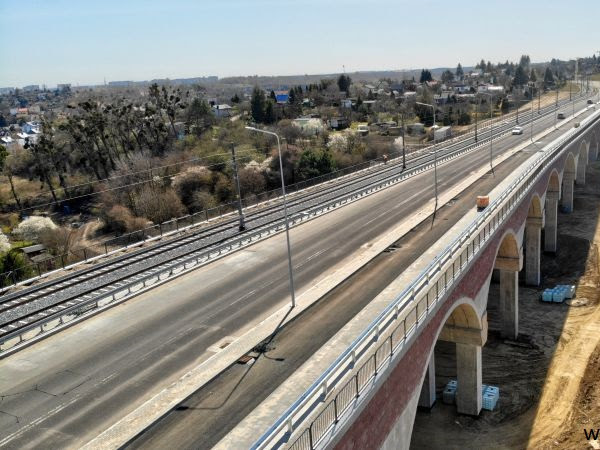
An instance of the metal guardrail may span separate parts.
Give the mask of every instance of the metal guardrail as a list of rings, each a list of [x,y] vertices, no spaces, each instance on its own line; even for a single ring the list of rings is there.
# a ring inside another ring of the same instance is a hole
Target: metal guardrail
[[[94,293],[86,294],[79,298],[49,309],[42,319],[37,319],[31,323],[21,323],[20,326],[10,325],[6,327],[13,330],[0,336],[0,356],[16,349],[43,335],[53,332],[83,316],[92,314],[101,308],[105,308],[124,301],[168,280],[184,274],[231,252],[255,243],[284,230],[283,222],[269,224],[235,238],[225,243],[211,248],[199,250],[170,262],[164,263],[141,274],[133,275],[128,279],[117,282],[114,287],[108,286]],[[290,226],[305,222],[352,202],[410,178],[432,168],[434,164],[434,157],[429,154],[415,159],[429,159],[414,168],[385,177],[369,187],[359,188],[333,200],[292,215],[290,219]],[[475,146],[467,146],[459,150],[450,152],[437,158],[437,163],[441,164],[476,150],[490,142],[482,130],[482,137]],[[493,140],[510,133],[510,125],[493,135]],[[438,147],[432,145],[431,150],[438,151]]]
[[[600,110],[580,122],[580,128],[573,128],[550,144],[545,149],[499,197],[495,200],[439,255],[424,269],[410,285],[401,292],[331,365],[255,443],[251,449],[279,448],[286,445],[293,435],[294,439],[289,448],[301,450],[316,448],[323,438],[348,411],[359,396],[375,387],[369,383],[386,363],[415,336],[417,331],[437,304],[454,285],[498,230],[544,173],[544,169],[556,161],[567,148],[566,144],[600,117]]]

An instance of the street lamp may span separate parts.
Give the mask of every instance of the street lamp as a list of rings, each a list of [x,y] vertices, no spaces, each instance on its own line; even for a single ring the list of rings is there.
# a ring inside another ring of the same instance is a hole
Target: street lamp
[[[435,146],[436,142],[435,129],[433,131],[433,138],[434,168],[434,186],[435,200],[434,213],[436,212],[438,204],[438,198],[437,175],[437,150]],[[435,127],[436,122],[435,117],[435,105],[419,102],[415,103],[424,106],[431,107],[433,111],[433,126]]]
[[[239,176],[237,168],[236,156],[234,143],[231,143],[232,158],[232,162],[234,179],[236,186],[238,201],[239,226],[239,231],[245,231],[245,220],[243,212],[242,204],[242,200]]]
[[[493,94],[491,93],[482,93],[482,95],[486,95],[489,96],[490,108],[490,166],[492,174],[494,173],[493,164]]]
[[[288,257],[289,280],[291,297],[292,308],[296,307],[293,273],[291,250],[289,231],[289,227],[286,195],[281,151],[280,140],[278,134],[270,131],[258,129],[258,128],[247,126],[245,128],[248,130],[273,136],[275,136],[277,140],[280,170],[282,189],[282,193],[284,208],[284,212],[286,236]]]

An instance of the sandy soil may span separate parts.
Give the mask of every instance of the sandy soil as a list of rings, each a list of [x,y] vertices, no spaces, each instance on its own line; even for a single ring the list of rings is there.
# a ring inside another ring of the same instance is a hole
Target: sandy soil
[[[557,256],[542,255],[542,286],[537,290],[520,285],[520,336],[517,344],[501,340],[497,331],[499,324],[495,304],[488,307],[490,334],[483,352],[483,382],[500,387],[500,399],[495,411],[483,411],[478,418],[456,415],[455,407],[441,403],[441,389],[448,380],[457,376],[453,344],[439,343],[436,347],[436,382],[440,399],[430,412],[418,411],[410,448],[419,449],[453,448],[468,449],[571,449],[600,448],[600,441],[587,442],[583,428],[600,428],[600,280],[598,246],[600,242],[598,215],[600,208],[600,163],[596,162],[588,170],[586,187],[576,187],[574,213],[559,215],[559,251]],[[541,290],[558,284],[577,284],[576,297],[583,305],[549,304],[539,301]],[[494,298],[499,286],[492,284],[489,298]]]

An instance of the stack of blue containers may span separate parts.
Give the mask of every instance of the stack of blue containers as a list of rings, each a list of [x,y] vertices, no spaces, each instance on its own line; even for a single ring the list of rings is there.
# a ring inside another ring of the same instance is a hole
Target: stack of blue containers
[[[455,380],[450,380],[447,384],[443,392],[442,401],[446,404],[453,404],[455,403],[455,399],[457,386],[457,381]]]
[[[494,409],[499,398],[499,388],[494,386],[482,385],[482,408],[490,411],[494,410]]]
[[[572,299],[575,293],[575,285],[558,285],[552,289],[547,289],[543,291],[542,296],[542,301],[546,302],[550,302],[561,303],[566,299]]]
[[[483,409],[493,411],[499,398],[499,387],[491,386],[483,384],[482,387],[482,405]],[[450,380],[445,387],[443,391],[443,395],[442,399],[445,404],[454,404],[455,402],[457,386],[457,380]]]

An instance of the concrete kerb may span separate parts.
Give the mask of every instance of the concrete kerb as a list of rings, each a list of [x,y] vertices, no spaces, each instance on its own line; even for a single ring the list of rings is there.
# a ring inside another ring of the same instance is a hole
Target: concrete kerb
[[[209,382],[259,343],[270,336],[273,331],[291,321],[323,296],[352,275],[388,247],[428,217],[433,211],[434,200],[432,199],[408,219],[392,229],[379,239],[369,249],[361,249],[360,255],[352,255],[346,259],[350,261],[298,297],[297,306],[290,312],[289,306],[284,306],[241,336],[225,348],[184,375],[177,381],[161,391],[125,417],[85,445],[83,449],[109,449],[118,448],[138,435],[166,414],[183,400]],[[443,205],[451,200],[482,176],[488,172],[487,163],[478,170],[472,172],[467,178],[439,196],[439,204]],[[494,159],[494,165],[499,164],[531,144],[527,141]],[[554,130],[553,126],[535,135],[534,140],[541,138]],[[451,160],[440,164],[448,164]]]

